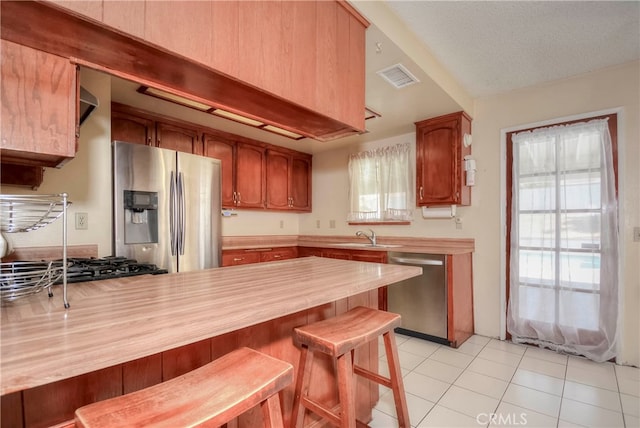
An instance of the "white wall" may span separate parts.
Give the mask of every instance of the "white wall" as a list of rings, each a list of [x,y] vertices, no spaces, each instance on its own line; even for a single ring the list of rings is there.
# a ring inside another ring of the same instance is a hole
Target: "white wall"
[[[72,203],[68,210],[68,245],[97,244],[100,256],[111,255],[112,238],[111,203],[110,107],[110,80],[108,76],[89,70],[82,70],[81,77],[82,85],[99,99],[99,105],[81,127],[77,156],[59,169],[45,168],[43,183],[36,192],[24,187],[2,186],[2,193],[25,194],[49,194],[67,192]],[[45,246],[62,246],[62,222],[58,220],[49,226],[32,232],[7,234],[7,238],[16,247]],[[74,219],[76,211],[88,213],[88,230],[74,230]]]
[[[638,163],[640,159],[638,120],[639,114],[639,62],[620,67],[493,97],[476,100],[473,122],[473,155],[477,161],[476,185],[472,192],[472,206],[459,208],[459,214],[462,220],[462,229],[457,229],[453,220],[424,220],[416,210],[411,226],[377,226],[373,229],[380,235],[432,237],[475,237],[476,249],[473,257],[475,331],[479,334],[495,337],[501,336],[500,315],[503,310],[500,304],[501,285],[500,278],[501,235],[503,228],[500,217],[505,202],[500,195],[501,178],[500,129],[612,108],[623,107],[623,125],[620,131],[620,189],[622,212],[621,237],[624,241],[622,286],[623,294],[623,328],[620,362],[640,365],[638,329],[640,306],[639,280],[640,276],[640,244],[632,241],[632,227],[640,225],[639,210],[640,181]],[[348,190],[347,159],[349,153],[366,149],[376,145],[389,145],[411,140],[415,145],[415,134],[409,134],[364,145],[315,154],[314,159],[313,213],[301,217],[300,234],[352,235],[363,226],[349,226],[346,222]],[[331,220],[335,220],[335,230],[329,227]]]
[[[632,241],[633,226],[640,226],[640,179],[638,164],[640,160],[640,132],[638,126],[640,95],[640,62],[630,64],[561,81],[492,97],[476,100],[473,133],[475,154],[479,165],[491,166],[480,174],[481,180],[492,185],[479,187],[474,196],[480,200],[475,215],[484,222],[473,229],[476,241],[476,262],[474,266],[476,309],[476,325],[479,332],[497,333],[500,289],[499,278],[500,251],[498,243],[502,227],[499,221],[500,210],[504,209],[504,202],[500,197],[500,135],[501,129],[608,109],[622,108],[622,125],[619,131],[619,189],[622,220],[620,224],[620,238],[623,242],[623,273],[621,278],[622,300],[622,334],[620,362],[640,365],[639,317],[640,305],[640,243]]]

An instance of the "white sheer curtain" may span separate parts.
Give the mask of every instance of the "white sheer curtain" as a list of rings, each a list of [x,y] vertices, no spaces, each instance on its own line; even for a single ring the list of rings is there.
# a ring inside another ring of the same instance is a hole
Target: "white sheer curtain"
[[[601,363],[616,356],[616,329],[618,318],[618,224],[617,201],[611,142],[607,119],[526,131],[512,136],[513,156],[510,277],[510,294],[508,310],[508,330],[515,342],[532,343],[560,351],[582,355]]]
[[[350,203],[350,209],[347,220],[355,222],[411,221],[414,202],[414,192],[410,144],[407,143],[358,153],[350,155],[348,168],[350,181],[349,197]]]

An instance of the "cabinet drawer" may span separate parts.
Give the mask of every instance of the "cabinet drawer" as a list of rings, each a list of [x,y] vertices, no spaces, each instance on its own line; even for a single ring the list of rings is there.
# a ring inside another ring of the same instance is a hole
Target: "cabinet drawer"
[[[222,266],[229,266],[240,265],[244,264],[257,263],[261,261],[261,257],[259,252],[248,252],[244,251],[223,252],[222,259]]]
[[[261,261],[266,262],[271,261],[284,260],[298,257],[297,256],[297,251],[296,247],[287,247],[285,248],[278,248],[271,251],[265,252],[260,253]]]

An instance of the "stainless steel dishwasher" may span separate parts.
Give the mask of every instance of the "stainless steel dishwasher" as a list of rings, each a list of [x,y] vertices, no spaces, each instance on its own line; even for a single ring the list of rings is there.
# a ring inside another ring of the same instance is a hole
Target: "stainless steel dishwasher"
[[[402,327],[395,330],[400,333],[418,337],[440,343],[449,344],[447,337],[447,288],[446,255],[431,254],[388,252],[388,263],[422,267],[423,271],[422,275],[405,280],[387,287],[387,306],[389,311],[402,315]]]

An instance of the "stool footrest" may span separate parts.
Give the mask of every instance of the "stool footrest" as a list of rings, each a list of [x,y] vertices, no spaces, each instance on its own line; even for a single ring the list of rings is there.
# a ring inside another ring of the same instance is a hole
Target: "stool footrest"
[[[317,401],[305,396],[306,397],[301,397],[301,404],[308,409],[327,420],[336,425],[340,426],[340,418],[339,416],[340,406],[339,404],[333,407],[334,408],[329,408],[322,404]]]
[[[392,384],[391,379],[380,375],[379,374],[354,365],[354,373],[367,379],[387,387],[388,388],[392,388]]]

